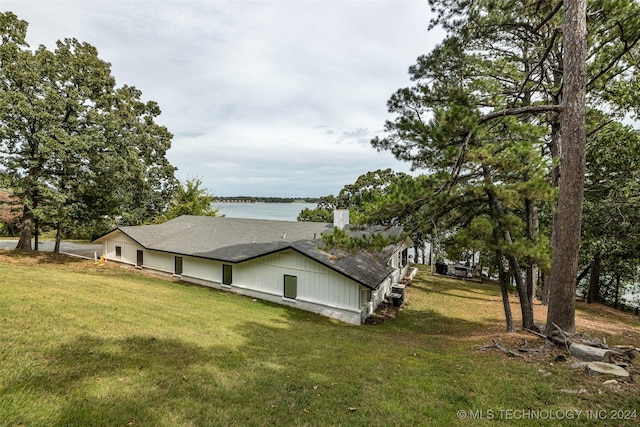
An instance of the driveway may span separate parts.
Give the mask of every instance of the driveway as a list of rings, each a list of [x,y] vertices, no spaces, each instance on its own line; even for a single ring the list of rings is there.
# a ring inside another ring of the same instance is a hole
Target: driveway
[[[69,255],[92,259],[96,256],[99,258],[102,253],[102,245],[98,244],[66,242],[62,240],[61,244],[61,248],[60,252]],[[55,245],[54,241],[47,240],[39,242],[39,250],[46,252],[52,252]],[[10,250],[15,248],[17,244],[17,240],[0,240],[0,249]]]

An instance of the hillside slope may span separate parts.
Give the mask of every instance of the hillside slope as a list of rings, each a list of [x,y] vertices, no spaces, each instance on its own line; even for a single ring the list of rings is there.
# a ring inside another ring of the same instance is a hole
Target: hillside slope
[[[376,325],[351,326],[306,312],[156,276],[112,263],[101,265],[62,256],[0,252],[0,425],[184,426],[221,425],[492,425],[497,421],[538,425],[566,425],[602,425],[603,417],[617,425],[637,425],[640,391],[636,382],[603,383],[610,378],[591,376],[555,359],[562,349],[555,349],[535,358],[509,358],[496,350],[478,350],[495,340],[516,350],[525,339],[530,348],[543,342],[530,333],[506,334],[498,289],[494,286],[432,277],[424,270],[407,290],[407,304],[393,318]],[[614,344],[640,345],[640,319],[599,306],[578,308],[578,328]],[[543,321],[544,307],[536,306],[537,321]],[[514,313],[518,312],[514,295]]]

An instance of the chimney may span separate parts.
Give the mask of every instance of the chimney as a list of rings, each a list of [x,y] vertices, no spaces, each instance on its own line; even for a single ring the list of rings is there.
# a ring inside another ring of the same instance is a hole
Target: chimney
[[[334,227],[338,227],[340,229],[344,229],[349,223],[349,210],[345,209],[336,209],[334,212]]]

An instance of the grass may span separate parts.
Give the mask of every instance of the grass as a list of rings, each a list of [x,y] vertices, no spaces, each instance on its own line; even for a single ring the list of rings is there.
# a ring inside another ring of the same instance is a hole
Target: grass
[[[580,425],[604,425],[596,416],[630,415],[640,406],[639,387],[634,383],[621,383],[613,387],[603,385],[603,380],[553,360],[560,350],[532,359],[511,359],[496,351],[478,351],[494,339],[513,349],[525,338],[531,347],[542,343],[532,334],[505,334],[501,303],[496,286],[434,278],[422,271],[407,290],[407,302],[395,319],[373,326],[352,326],[294,309],[146,274],[111,263],[101,265],[62,256],[0,252],[0,425],[7,426],[160,426],[405,425],[577,425],[576,419],[556,419],[574,410],[582,411]],[[608,341],[640,346],[640,329],[638,317],[601,307],[579,307],[578,327]],[[537,319],[543,320],[543,307],[536,306]],[[460,419],[458,411],[464,411],[475,419]],[[631,419],[615,425],[634,424],[639,420]]]

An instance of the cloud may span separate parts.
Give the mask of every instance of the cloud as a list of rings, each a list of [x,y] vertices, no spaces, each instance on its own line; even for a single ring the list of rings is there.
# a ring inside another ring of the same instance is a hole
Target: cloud
[[[220,196],[244,195],[301,197],[334,194],[365,172],[387,167],[408,172],[409,165],[396,161],[389,153],[379,153],[369,146],[370,137],[380,133],[387,116],[386,101],[395,90],[410,85],[406,70],[418,56],[429,51],[443,36],[427,32],[429,9],[426,1],[203,1],[3,0],[0,10],[10,10],[30,23],[28,40],[33,47],[43,43],[51,49],[58,38],[74,37],[98,47],[101,58],[111,63],[118,84],[134,85],[143,92],[143,98],[157,101],[163,112],[158,121],[175,134],[168,158],[178,169],[179,179],[198,176],[211,191]]]

